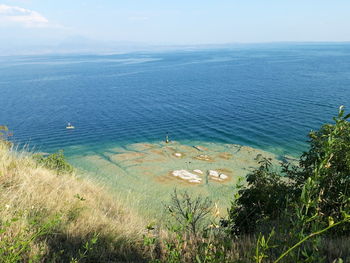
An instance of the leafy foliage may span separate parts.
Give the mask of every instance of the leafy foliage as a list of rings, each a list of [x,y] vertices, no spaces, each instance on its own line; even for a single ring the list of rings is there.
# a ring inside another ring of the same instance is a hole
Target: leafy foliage
[[[61,150],[57,153],[55,153],[47,156],[39,155],[38,154],[34,156],[37,163],[49,169],[56,170],[58,174],[67,173],[72,173],[74,169],[73,170],[73,166],[68,163],[65,158],[62,150]]]
[[[319,131],[310,133],[310,149],[301,156],[299,166],[288,164],[281,164],[280,172],[275,172],[270,162],[264,158],[260,163],[260,167],[247,176],[248,185],[238,191],[238,197],[232,202],[228,220],[224,221],[232,234],[239,235],[243,233],[252,233],[256,235],[258,228],[260,232],[256,247],[256,254],[254,258],[256,262],[262,262],[264,258],[275,259],[274,263],[283,260],[290,262],[325,262],[325,257],[320,253],[321,241],[321,235],[329,235],[346,236],[350,231],[350,125],[348,121],[349,115],[344,116],[344,108],[340,107],[338,116],[334,119],[335,123],[323,125]],[[276,251],[265,239],[261,225],[265,225],[270,233],[268,240],[276,243],[280,248]],[[271,241],[275,226],[279,230]]]
[[[317,211],[320,220],[327,222],[328,218],[342,219],[344,211],[349,212],[350,208],[350,124],[348,120],[350,114],[345,116],[344,108],[340,107],[338,116],[334,119],[335,123],[323,125],[320,130],[309,134],[310,140],[310,149],[301,156],[299,168],[291,164],[281,164],[280,172],[276,172],[267,158],[259,161],[260,167],[247,176],[247,186],[238,191],[239,196],[234,201],[229,211],[229,218],[225,223],[229,225],[232,233],[253,233],[260,224],[288,217],[295,212],[295,206],[299,207],[306,200],[315,202],[313,210],[308,206],[308,215]]]
[[[229,211],[229,220],[224,223],[231,225],[231,232],[235,234],[246,233],[253,233],[262,222],[272,220],[278,217],[283,211],[286,206],[288,198],[288,194],[292,194],[292,187],[278,172],[273,170],[272,164],[270,159],[263,158],[263,159],[259,161],[260,167],[247,175],[247,186],[239,190],[237,195]]]
[[[312,176],[313,171],[317,170],[318,174],[317,179],[317,191],[319,194],[319,203],[320,209],[326,219],[330,216],[339,219],[342,217],[341,211],[350,211],[350,122],[348,121],[350,114],[345,116],[344,108],[340,106],[338,117],[334,118],[335,124],[326,124],[318,131],[310,133],[310,150],[302,155],[300,160],[301,172],[295,174],[294,178],[298,186],[303,184],[307,179]]]

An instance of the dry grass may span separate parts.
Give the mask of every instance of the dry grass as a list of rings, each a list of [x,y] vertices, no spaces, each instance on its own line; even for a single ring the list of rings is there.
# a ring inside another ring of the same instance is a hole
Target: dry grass
[[[78,258],[84,250],[83,246],[94,234],[98,233],[98,241],[95,246],[93,259],[102,262],[134,261],[141,262],[143,257],[141,249],[142,235],[145,224],[139,216],[120,201],[116,200],[108,191],[89,181],[80,179],[73,175],[61,175],[37,165],[29,154],[13,151],[0,141],[0,223],[5,232],[0,234],[0,242],[13,239],[27,240],[34,233],[30,228],[33,220],[44,223],[55,218],[59,218],[59,222],[49,234],[30,242],[28,251],[24,252],[23,259],[29,260],[30,256],[41,255],[39,261],[61,262],[69,260],[73,257]],[[5,227],[4,222],[16,218],[14,222]]]

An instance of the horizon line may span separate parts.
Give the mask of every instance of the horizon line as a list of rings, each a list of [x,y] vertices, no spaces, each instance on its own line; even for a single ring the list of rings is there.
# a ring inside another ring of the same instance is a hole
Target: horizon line
[[[224,49],[230,46],[242,46],[265,45],[275,45],[273,44],[282,45],[294,44],[296,45],[300,44],[304,45],[321,44],[335,44],[333,45],[342,44],[350,44],[350,40],[346,41],[277,41],[255,42],[236,42],[214,43],[190,44],[170,44],[152,43],[154,44],[139,42],[134,42],[130,41],[130,46],[131,50],[126,50],[127,44],[123,46],[124,50],[117,50],[120,46],[113,47],[111,46],[106,47],[102,45],[94,47],[90,47],[91,50],[77,49],[67,47],[60,50],[56,50],[39,51],[35,50],[29,51],[24,50],[23,53],[15,54],[0,54],[0,57],[29,56],[36,55],[40,56],[41,55],[80,55],[97,55],[105,53],[110,55],[117,54],[124,54],[142,52],[158,51],[179,51],[184,50],[184,52],[186,48],[199,48],[212,47],[216,46]],[[60,48],[59,45],[52,45],[48,44],[43,46],[37,45],[30,46],[27,48],[52,48],[50,49]],[[107,42],[111,42],[111,44],[125,43],[129,41],[105,41]],[[11,53],[17,53],[15,52],[8,52]],[[92,50],[96,48],[96,51]],[[165,49],[170,48],[170,50]],[[2,49],[0,46],[0,50]]]

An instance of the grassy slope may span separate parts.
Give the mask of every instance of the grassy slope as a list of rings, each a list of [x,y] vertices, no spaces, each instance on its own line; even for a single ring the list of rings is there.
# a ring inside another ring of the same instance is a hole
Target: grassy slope
[[[139,261],[143,258],[142,252],[139,248],[142,241],[142,232],[146,223],[124,204],[115,200],[106,190],[88,181],[79,179],[73,175],[59,175],[54,171],[38,166],[28,154],[11,151],[4,143],[0,141],[0,230],[0,261],[2,262],[18,255],[20,262],[35,258],[39,261],[68,262],[73,258],[80,259],[88,255],[98,261]],[[85,242],[90,242],[95,233],[99,233],[98,240],[95,245],[88,245],[94,249],[84,248]]]

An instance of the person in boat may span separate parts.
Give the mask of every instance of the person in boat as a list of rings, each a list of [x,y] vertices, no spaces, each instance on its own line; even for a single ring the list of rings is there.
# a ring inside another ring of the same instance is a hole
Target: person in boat
[[[74,129],[74,126],[72,125],[71,124],[69,121],[66,128],[69,129]]]

